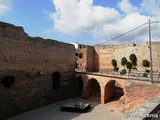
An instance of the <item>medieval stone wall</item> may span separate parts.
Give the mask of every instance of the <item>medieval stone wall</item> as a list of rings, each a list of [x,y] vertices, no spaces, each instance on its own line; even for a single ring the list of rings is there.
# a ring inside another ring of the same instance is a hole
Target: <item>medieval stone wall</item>
[[[86,67],[90,68],[93,67],[94,61],[94,57],[95,51],[93,47],[91,46],[87,46],[87,56],[86,63]]]
[[[124,57],[126,57],[128,61],[130,61],[129,57],[133,52],[137,57],[137,68],[140,70],[144,70],[144,67],[142,66],[142,62],[145,58],[146,59],[150,61],[149,43],[141,43],[143,44],[136,45],[132,44],[116,45],[111,45],[95,46],[95,50],[97,54],[95,56],[95,61],[99,61],[99,68],[113,68],[112,64],[111,63],[112,59],[116,59],[118,64],[118,67],[123,68],[123,66],[121,66],[121,59]],[[152,53],[153,63],[153,67],[155,71],[159,71],[160,69],[160,42],[152,42]]]
[[[60,100],[73,96],[74,96],[74,80],[75,58],[75,49],[73,45],[60,42],[53,40],[44,39],[37,37],[33,38],[28,36],[24,31],[22,27],[17,27],[13,25],[5,23],[0,22],[0,97],[0,119],[4,119],[5,117],[9,117],[16,114],[32,109]],[[12,81],[9,80],[12,75]]]

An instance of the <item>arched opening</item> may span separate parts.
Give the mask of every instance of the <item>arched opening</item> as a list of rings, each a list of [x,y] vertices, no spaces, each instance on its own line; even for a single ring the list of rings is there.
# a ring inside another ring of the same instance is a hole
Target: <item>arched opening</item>
[[[112,80],[108,82],[105,86],[105,103],[108,102],[114,101],[118,101],[124,94],[124,92],[122,88],[120,86],[115,80]]]
[[[105,90],[104,94],[105,92],[104,99],[104,103],[108,102],[112,97],[114,94],[114,90],[115,82],[117,81],[114,80],[112,80],[108,82],[105,86]]]
[[[52,76],[52,85],[53,89],[58,89],[60,85],[60,76],[59,71],[58,73],[57,71],[53,73]]]
[[[119,83],[116,82],[114,88],[114,95],[113,95],[111,100],[114,101],[119,100],[124,94],[124,92]]]
[[[83,85],[83,81],[81,77],[79,77],[76,79],[77,87],[77,92],[78,96],[81,96],[82,95]]]
[[[97,102],[100,102],[101,98],[101,93],[100,86],[97,80],[93,78],[89,80],[86,87],[86,97],[90,100]]]
[[[2,83],[5,87],[6,88],[8,89],[12,87],[11,86],[14,84],[15,80],[15,77],[13,76],[6,76],[2,79],[1,83],[2,81]]]

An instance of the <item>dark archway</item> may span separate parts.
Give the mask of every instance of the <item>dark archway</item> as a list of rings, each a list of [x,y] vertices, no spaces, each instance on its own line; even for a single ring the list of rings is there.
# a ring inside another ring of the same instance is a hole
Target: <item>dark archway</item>
[[[124,94],[124,92],[122,88],[120,86],[115,80],[112,80],[108,82],[105,86],[105,104],[107,102],[116,101],[120,99]]]
[[[78,77],[76,80],[77,85],[76,83],[77,87],[77,92],[78,96],[81,96],[82,95],[83,85],[83,81],[81,77]]]
[[[111,80],[105,85],[105,89],[104,94],[105,92],[104,99],[104,103],[108,102],[112,97],[114,94],[114,88],[116,80],[115,82],[115,80]]]
[[[59,71],[58,73],[57,71],[53,73],[52,76],[52,85],[53,89],[58,89],[60,85],[60,76]]]
[[[86,97],[91,100],[96,102],[100,102],[101,98],[101,93],[100,86],[97,80],[93,78],[89,80],[86,87]]]
[[[15,77],[13,76],[6,76],[2,79],[1,83],[2,81],[2,83],[5,87],[6,88],[8,89],[12,87],[11,86],[15,83]]]
[[[114,95],[113,95],[111,100],[114,101],[119,100],[124,94],[124,92],[119,83],[116,82],[115,86],[114,87]]]

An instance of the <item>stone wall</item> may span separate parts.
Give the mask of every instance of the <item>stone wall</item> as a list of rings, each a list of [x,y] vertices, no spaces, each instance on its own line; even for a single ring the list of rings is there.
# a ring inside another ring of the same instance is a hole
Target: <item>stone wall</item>
[[[95,46],[95,50],[97,54],[95,56],[95,61],[99,61],[99,66],[95,66],[97,67],[104,68],[113,68],[112,64],[111,63],[112,59],[116,59],[118,64],[118,67],[123,68],[123,66],[121,66],[121,59],[124,57],[126,57],[128,61],[130,60],[129,57],[133,52],[137,57],[137,68],[140,70],[144,70],[144,67],[142,66],[142,62],[145,58],[146,59],[150,61],[150,60],[149,43],[143,43],[138,45],[133,44],[115,45],[111,45]],[[159,71],[160,69],[160,42],[152,42],[152,53],[153,63],[153,67],[155,71]]]
[[[75,49],[73,45],[60,42],[53,40],[44,39],[37,37],[29,37],[24,31],[22,27],[17,27],[13,25],[5,23],[0,22],[0,97],[0,119],[4,119],[13,115],[45,105],[60,100],[73,96],[74,96],[74,80],[75,58]]]
[[[93,67],[94,61],[94,56],[95,52],[93,47],[91,46],[87,46],[87,59],[86,66],[90,68]]]
[[[76,59],[78,62],[78,68],[81,69],[85,69],[86,67],[91,68],[93,67],[94,62],[94,58],[95,52],[94,47],[86,45],[80,44],[78,44],[78,48],[76,50],[77,55]],[[82,58],[80,57],[79,56],[80,52],[82,54]]]

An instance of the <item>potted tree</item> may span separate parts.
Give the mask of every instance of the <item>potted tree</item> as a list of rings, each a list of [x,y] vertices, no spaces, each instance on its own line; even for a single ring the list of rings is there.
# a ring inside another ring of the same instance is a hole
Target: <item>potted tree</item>
[[[150,72],[147,68],[151,67],[150,66],[150,62],[149,61],[145,59],[145,60],[142,61],[142,65],[146,68],[145,72],[143,73],[143,77],[147,77],[148,74],[146,74]]]

